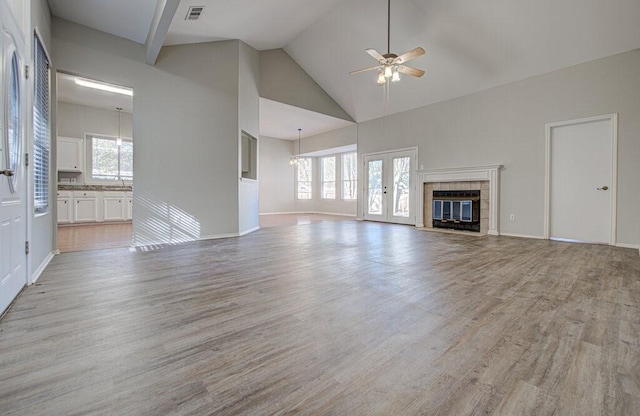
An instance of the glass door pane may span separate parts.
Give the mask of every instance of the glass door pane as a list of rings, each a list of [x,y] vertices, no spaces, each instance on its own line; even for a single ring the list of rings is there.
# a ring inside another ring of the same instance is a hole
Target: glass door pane
[[[410,157],[399,157],[397,158],[393,158],[393,216],[409,217],[409,212],[410,168]]]
[[[382,215],[382,172],[383,160],[370,160],[368,163],[368,191],[367,212],[371,215]]]

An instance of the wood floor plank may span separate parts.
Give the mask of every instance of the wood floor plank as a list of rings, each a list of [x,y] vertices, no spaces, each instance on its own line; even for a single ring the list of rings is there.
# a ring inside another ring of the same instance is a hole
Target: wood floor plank
[[[296,414],[317,415],[629,415],[638,413],[640,398],[640,257],[635,249],[489,236],[471,238],[459,235],[423,232],[412,227],[367,222],[318,220],[301,225],[266,228],[243,237],[133,250],[127,248],[64,253],[54,258],[35,285],[27,288],[0,322],[0,415],[109,415],[113,414],[216,415]]]

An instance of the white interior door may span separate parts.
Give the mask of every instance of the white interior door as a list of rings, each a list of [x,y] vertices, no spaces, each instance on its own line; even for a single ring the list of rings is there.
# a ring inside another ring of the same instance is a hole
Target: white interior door
[[[615,199],[614,154],[615,144],[613,124],[616,120],[612,117],[605,117],[561,124],[550,127],[550,149],[549,230],[550,238],[583,242],[613,244],[614,235],[612,233]]]
[[[415,224],[414,194],[415,181],[413,172],[416,159],[416,150],[400,151],[381,154],[369,155],[364,156],[366,182],[364,211],[364,218],[370,220],[406,224]]]
[[[2,25],[2,55],[0,59],[2,63],[0,90],[1,101],[0,108],[0,238],[0,314],[5,310],[27,282],[25,245],[27,230],[25,214],[26,210],[25,172],[23,166],[23,159],[25,136],[25,101],[26,97],[23,73],[24,63],[21,57],[22,55],[10,33],[17,31],[17,26],[11,21],[3,1],[0,6]]]

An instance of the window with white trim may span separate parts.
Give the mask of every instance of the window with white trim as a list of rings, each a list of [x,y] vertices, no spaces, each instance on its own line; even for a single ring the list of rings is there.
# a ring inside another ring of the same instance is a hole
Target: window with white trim
[[[34,53],[35,57],[34,68],[34,93],[33,116],[33,147],[34,185],[34,213],[44,213],[48,211],[49,199],[50,157],[50,144],[51,140],[50,125],[50,79],[51,73],[49,61],[45,49],[37,35],[34,35]]]
[[[299,158],[297,165],[297,199],[312,199],[312,158]]]
[[[336,156],[331,156],[329,157],[324,157],[320,159],[321,163],[321,199],[336,199]]]
[[[133,181],[133,143],[131,139],[122,138],[120,139],[114,137],[94,135],[88,136],[90,147],[91,179],[94,181]]]
[[[342,199],[347,200],[353,200],[357,199],[357,153],[347,153],[342,155],[342,193]]]

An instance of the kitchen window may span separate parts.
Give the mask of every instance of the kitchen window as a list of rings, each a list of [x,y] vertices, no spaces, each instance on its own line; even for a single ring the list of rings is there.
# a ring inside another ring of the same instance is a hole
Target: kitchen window
[[[91,151],[90,155],[91,169],[91,179],[95,181],[133,181],[133,144],[132,140],[123,138],[120,140],[114,137],[91,135],[89,138]]]

